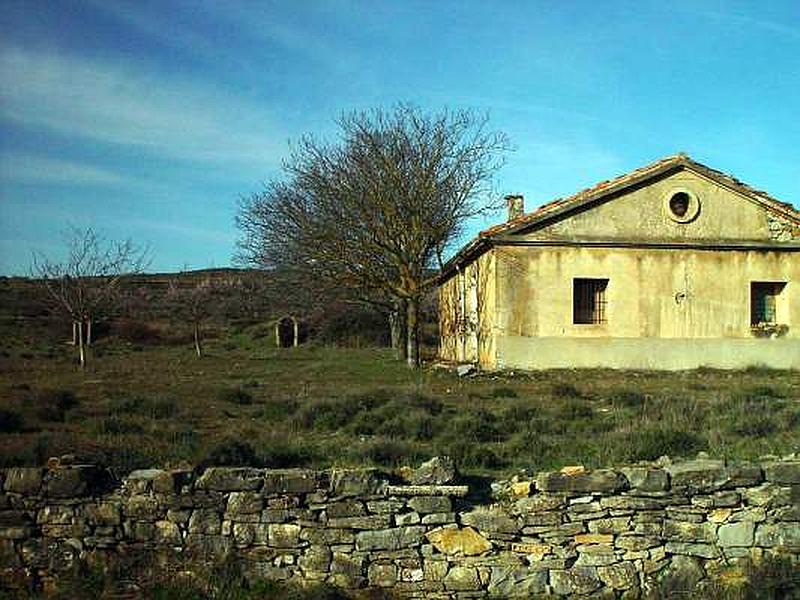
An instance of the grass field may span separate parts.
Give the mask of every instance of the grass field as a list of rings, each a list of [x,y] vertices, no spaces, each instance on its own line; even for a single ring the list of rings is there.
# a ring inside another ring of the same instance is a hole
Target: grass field
[[[429,367],[414,373],[395,361],[386,349],[343,349],[315,346],[275,349],[265,327],[254,327],[222,330],[207,345],[208,355],[197,360],[189,345],[135,344],[110,336],[95,345],[89,371],[82,375],[74,363],[74,348],[36,328],[16,328],[0,348],[0,465],[42,465],[48,457],[71,453],[81,459],[99,461],[123,473],[139,467],[208,464],[259,464],[268,466],[413,465],[436,454],[450,453],[467,472],[497,475],[580,463],[592,467],[669,456],[693,456],[700,451],[733,459],[800,451],[800,374],[756,368],[738,372],[705,370],[671,373],[595,370],[489,374],[460,379],[448,371]]]

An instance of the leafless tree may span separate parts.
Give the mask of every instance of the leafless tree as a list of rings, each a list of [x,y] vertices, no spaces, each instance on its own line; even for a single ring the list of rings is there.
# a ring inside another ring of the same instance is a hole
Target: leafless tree
[[[267,183],[264,190],[242,200],[237,220],[244,237],[240,240],[241,257],[246,263],[304,273],[319,285],[340,286],[362,301],[384,303],[395,324],[404,324],[408,364],[419,365],[419,307],[422,296],[435,280],[434,266],[440,266],[443,254],[459,238],[468,219],[496,207],[491,183],[510,145],[504,134],[488,130],[488,117],[469,111],[442,111],[429,115],[410,105],[400,105],[393,109],[347,113],[338,120],[340,140],[328,144],[310,136],[303,137],[284,166],[284,178]]]
[[[78,348],[80,366],[83,370],[87,364],[86,347],[92,344],[92,324],[99,318],[111,311],[120,298],[117,292],[120,281],[124,276],[142,272],[148,264],[148,251],[134,244],[130,239],[122,241],[109,241],[90,228],[83,229],[72,227],[65,234],[67,249],[66,257],[63,261],[54,260],[40,253],[34,253],[32,274],[41,284],[52,303],[72,321],[73,341]]]

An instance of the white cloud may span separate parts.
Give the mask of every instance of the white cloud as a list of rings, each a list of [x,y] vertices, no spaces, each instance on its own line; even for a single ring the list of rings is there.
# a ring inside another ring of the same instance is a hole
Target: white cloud
[[[15,182],[45,184],[98,185],[115,185],[127,182],[126,178],[112,171],[92,165],[76,162],[23,154],[14,155],[4,154],[0,156],[0,180],[4,182]]]
[[[102,142],[134,147],[161,157],[224,164],[236,163],[263,169],[276,165],[285,148],[286,137],[275,124],[266,109],[248,103],[235,95],[185,78],[166,76],[131,66],[70,56],[62,56],[9,47],[0,49],[0,78],[3,82],[0,97],[0,117],[29,126],[44,128],[63,134],[88,138]]]

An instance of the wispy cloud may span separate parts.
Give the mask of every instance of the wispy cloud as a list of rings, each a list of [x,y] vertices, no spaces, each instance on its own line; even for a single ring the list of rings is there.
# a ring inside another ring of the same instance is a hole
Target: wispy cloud
[[[0,159],[0,181],[41,184],[93,185],[106,186],[126,183],[126,178],[119,174],[101,167],[77,162],[24,154],[1,154]]]
[[[245,102],[236,95],[188,79],[172,76],[130,65],[122,65],[72,56],[62,56],[14,47],[0,48],[0,77],[3,83],[0,98],[0,117],[10,121],[103,142],[132,147],[158,156],[184,160],[204,161],[222,165],[234,163],[263,168],[276,164],[285,147],[286,136],[265,108]]]
[[[800,40],[800,31],[795,24],[789,25],[767,19],[747,16],[733,13],[708,10],[692,9],[691,13],[720,22],[732,25],[758,29],[783,36],[792,38],[795,40]]]

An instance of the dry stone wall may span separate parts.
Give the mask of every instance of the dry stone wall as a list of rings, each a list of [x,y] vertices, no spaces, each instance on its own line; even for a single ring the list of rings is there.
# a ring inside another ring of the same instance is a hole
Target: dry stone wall
[[[761,464],[731,464],[716,460],[703,459],[671,464],[651,464],[592,471],[574,468],[492,485],[492,494],[480,501],[480,490],[448,481],[453,474],[434,460],[416,473],[417,485],[393,482],[370,470],[265,470],[249,468],[209,468],[205,472],[148,470],[135,472],[119,483],[99,467],[75,465],[48,469],[14,468],[0,471],[0,580],[45,584],[78,562],[134,553],[180,555],[187,565],[235,554],[248,574],[259,577],[323,581],[346,588],[383,587],[403,596],[432,598],[527,597],[535,595],[640,597],[660,578],[676,570],[700,583],[723,566],[775,552],[800,558],[800,459],[778,460]]]

